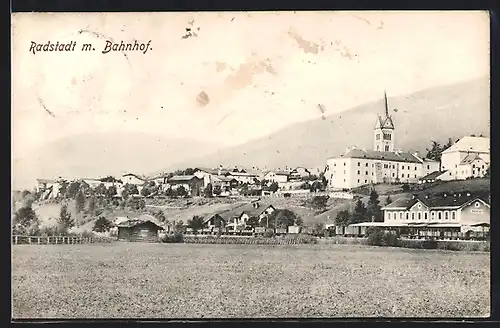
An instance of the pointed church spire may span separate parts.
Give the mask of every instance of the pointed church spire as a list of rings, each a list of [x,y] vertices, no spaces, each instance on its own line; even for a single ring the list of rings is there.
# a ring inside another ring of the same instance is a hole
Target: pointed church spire
[[[385,118],[387,119],[389,116],[389,110],[387,96],[386,92],[384,89],[384,93],[385,107]]]

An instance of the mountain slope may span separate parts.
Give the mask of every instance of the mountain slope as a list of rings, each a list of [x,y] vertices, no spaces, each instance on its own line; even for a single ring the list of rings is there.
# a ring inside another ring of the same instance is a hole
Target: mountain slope
[[[176,166],[194,166],[198,165],[213,166],[221,164],[230,166],[235,165],[267,167],[301,166],[312,167],[323,167],[327,158],[340,155],[346,148],[354,146],[372,149],[373,130],[378,112],[382,114],[384,110],[383,99],[378,102],[365,104],[325,118],[295,124],[263,138],[251,141],[238,146],[218,151],[210,155],[188,161],[180,162]],[[430,88],[406,96],[391,98],[389,94],[389,104],[395,125],[396,149],[415,150],[424,154],[432,139],[445,143],[450,136],[455,140],[465,135],[480,134],[489,135],[490,106],[489,101],[489,79],[482,78],[451,85]]]
[[[55,141],[33,152],[27,157],[13,159],[14,188],[20,185],[22,189],[30,181],[28,187],[33,185],[34,178],[54,178],[59,176],[82,177],[99,177],[107,175],[117,175],[129,172],[141,174],[159,170],[169,164],[182,160],[187,159],[194,154],[198,155],[213,151],[218,145],[194,140],[176,139],[162,136],[138,133],[98,133],[88,134],[75,136]]]

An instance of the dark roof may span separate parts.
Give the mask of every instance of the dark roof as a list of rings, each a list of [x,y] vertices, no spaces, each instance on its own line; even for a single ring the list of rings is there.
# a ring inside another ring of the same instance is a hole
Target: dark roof
[[[152,225],[161,230],[163,229],[162,227],[153,222],[149,220],[129,219],[118,224],[117,227],[128,228],[134,227],[136,226],[143,225],[147,224]]]
[[[197,167],[199,168],[195,168],[195,171],[199,170],[213,175],[218,175],[219,171],[219,169],[217,168],[213,169],[209,168]],[[231,172],[227,169],[220,169],[221,176],[222,175],[223,175],[229,172]]]
[[[187,182],[192,180],[193,179],[198,179],[196,176],[192,175],[181,175],[177,176],[174,176],[168,179],[168,182]]]
[[[218,216],[219,218],[226,222],[228,221],[219,214],[217,213],[215,214],[210,216],[206,218],[203,222],[204,224],[211,220],[213,218]]]
[[[411,199],[405,198],[400,198],[384,207],[384,209],[388,209],[401,208],[409,209],[419,201],[425,205],[430,208],[457,207],[463,206],[472,201],[480,199],[489,205],[489,199],[484,195],[480,193],[475,194],[464,192],[458,193],[444,193],[432,195],[414,195]]]
[[[446,171],[443,172],[439,171],[435,171],[421,178],[421,180],[431,180],[436,178],[441,175],[445,173]]]
[[[389,152],[372,150],[368,150],[355,148],[356,149],[352,149],[347,153],[340,157],[347,158],[374,159],[379,160],[393,161],[398,162],[402,162],[421,163],[421,161],[413,155],[409,153],[401,152]]]
[[[234,218],[236,217],[240,217],[243,213],[245,213],[251,217],[252,216],[258,216],[264,212],[268,207],[273,205],[267,204],[261,204],[259,201],[259,206],[255,208],[255,202],[247,204],[240,206],[239,206],[229,211],[220,214],[225,220],[229,222],[230,221]]]

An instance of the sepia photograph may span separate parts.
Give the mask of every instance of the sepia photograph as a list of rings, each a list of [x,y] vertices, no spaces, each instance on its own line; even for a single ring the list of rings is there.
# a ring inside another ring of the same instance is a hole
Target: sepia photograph
[[[216,11],[210,12],[20,12],[11,14],[12,101],[11,116],[11,319],[159,319],[168,320],[313,318],[490,318],[490,16],[488,11]]]

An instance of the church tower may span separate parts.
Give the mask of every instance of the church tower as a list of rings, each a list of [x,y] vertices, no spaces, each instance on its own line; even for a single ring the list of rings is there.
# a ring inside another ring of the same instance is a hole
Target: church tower
[[[394,152],[394,129],[395,129],[393,121],[389,113],[389,109],[388,105],[387,96],[385,92],[384,93],[385,113],[385,117],[383,118],[378,114],[376,124],[374,130],[374,150],[379,151],[383,151]]]

